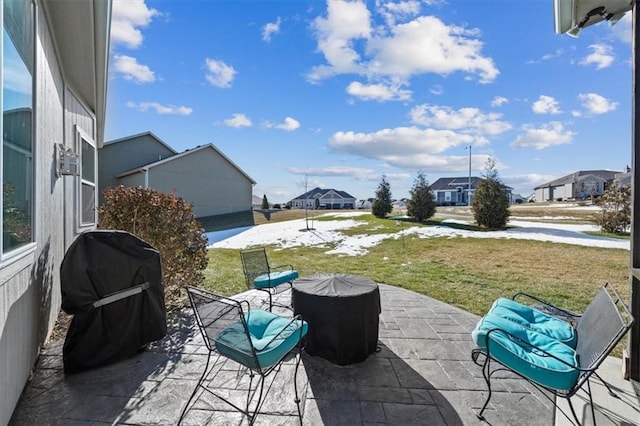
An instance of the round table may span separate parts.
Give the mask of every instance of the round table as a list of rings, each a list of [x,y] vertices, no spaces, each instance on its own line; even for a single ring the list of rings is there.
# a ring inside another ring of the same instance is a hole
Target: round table
[[[292,287],[292,301],[294,314],[301,314],[303,319],[310,325],[306,339],[305,350],[308,354],[322,357],[338,365],[345,365],[364,361],[369,355],[377,350],[379,323],[379,316],[381,309],[378,285],[365,277],[345,274],[319,274],[297,279]]]

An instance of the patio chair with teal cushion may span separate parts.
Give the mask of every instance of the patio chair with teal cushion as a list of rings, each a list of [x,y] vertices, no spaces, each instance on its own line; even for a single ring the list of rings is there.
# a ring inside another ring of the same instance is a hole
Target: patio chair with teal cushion
[[[613,395],[612,388],[597,375],[596,370],[629,330],[634,321],[627,307],[613,287],[607,283],[601,288],[581,315],[552,305],[539,298],[520,293],[513,297],[524,295],[539,303],[533,306],[502,298],[496,300],[487,314],[480,319],[471,335],[478,347],[472,351],[472,360],[483,367],[482,371],[488,388],[488,397],[477,416],[481,419],[492,395],[491,376],[499,370],[509,370],[519,375],[540,389],[567,400],[574,420],[580,424],[571,400],[572,396],[586,384],[585,391],[588,395],[594,424],[596,420],[591,391],[590,380],[592,375],[598,377]],[[557,406],[554,398],[543,392],[553,404]],[[484,355],[484,363],[478,361],[480,355]],[[560,410],[570,421],[570,416]],[[491,366],[493,360],[498,366]]]
[[[280,286],[288,285],[289,290],[294,282],[299,276],[298,272],[290,265],[271,266],[268,261],[266,250],[265,248],[254,248],[256,249],[241,250],[240,253],[245,280],[249,289],[256,289],[267,292],[269,296],[269,311],[271,311],[273,306],[273,295],[278,293]]]
[[[299,420],[303,422],[297,385],[297,374],[300,362],[300,352],[303,346],[303,339],[308,330],[308,325],[299,315],[292,318],[283,317],[264,310],[249,310],[249,302],[242,302],[194,287],[188,287],[187,291],[194,315],[208,351],[207,361],[203,372],[192,394],[181,413],[179,424],[181,423],[199,390],[205,391],[220,399],[247,417],[249,424],[254,423],[265,398],[265,378],[274,371],[274,380],[283,362],[293,356],[295,364],[293,383]],[[249,374],[250,379],[247,391],[246,403],[241,407],[213,390],[219,387],[229,386],[226,380],[216,380],[217,374],[222,370],[228,371],[234,364]],[[253,380],[256,375],[260,376],[254,387]],[[212,355],[216,360],[211,363]],[[258,398],[254,401],[256,393]]]

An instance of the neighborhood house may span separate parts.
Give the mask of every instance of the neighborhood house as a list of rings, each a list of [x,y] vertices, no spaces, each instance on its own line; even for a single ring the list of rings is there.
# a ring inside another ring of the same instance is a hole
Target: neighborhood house
[[[131,187],[139,186],[167,193],[175,191],[176,195],[193,204],[194,215],[198,218],[251,211],[252,205],[252,189],[256,182],[212,144],[204,145],[178,153],[151,132],[147,132],[104,143],[99,152],[99,186],[102,190],[109,187],[120,185]]]
[[[547,183],[538,186],[534,188],[536,201],[551,201],[582,200],[601,196],[615,180],[623,184],[629,180],[630,173],[626,173],[606,170],[591,170],[589,171],[578,171]]]
[[[286,204],[292,208],[310,209],[314,210],[321,209],[354,209],[356,205],[356,198],[344,191],[332,189],[321,189],[317,187],[293,199]]]

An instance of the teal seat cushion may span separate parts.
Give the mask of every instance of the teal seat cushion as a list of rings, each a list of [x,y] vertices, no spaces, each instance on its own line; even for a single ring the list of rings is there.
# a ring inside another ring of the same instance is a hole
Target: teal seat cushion
[[[285,283],[290,282],[298,278],[299,276],[298,272],[294,270],[289,270],[285,271],[272,272],[267,274],[260,275],[254,279],[254,286],[257,288],[269,288],[277,286]]]
[[[516,322],[524,326],[553,338],[566,344],[576,349],[578,337],[575,329],[568,323],[562,320],[537,310],[529,306],[521,304],[511,299],[503,298],[497,298],[489,312],[493,314]]]
[[[244,325],[239,321],[221,331],[215,339],[216,349],[223,355],[251,368],[267,368],[275,364],[294,348],[301,338],[308,333],[308,325],[305,321],[299,320],[291,322],[291,318],[282,317],[264,310],[251,310],[246,314],[245,318],[251,343],[248,340]],[[257,365],[251,349],[252,344],[255,349],[258,365]],[[280,333],[278,339],[273,338]]]
[[[488,313],[477,324],[472,333],[472,337],[480,349],[504,365],[536,383],[553,389],[566,391],[572,388],[576,383],[579,375],[577,354],[573,348],[544,334],[523,326],[515,322],[490,313]],[[551,354],[562,361],[546,354],[539,349]],[[495,329],[504,331],[490,331]],[[528,343],[536,347],[529,346]]]

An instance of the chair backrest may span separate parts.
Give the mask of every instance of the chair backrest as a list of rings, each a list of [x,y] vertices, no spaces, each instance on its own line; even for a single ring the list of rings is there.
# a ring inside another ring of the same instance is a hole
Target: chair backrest
[[[581,385],[609,354],[620,341],[631,327],[634,320],[628,308],[615,289],[608,283],[603,286],[592,300],[580,318],[576,327],[578,336],[578,341],[576,349],[581,369],[585,369],[578,381],[577,388]]]
[[[233,299],[228,298],[221,295],[188,286],[187,290],[190,302],[199,327],[208,349],[225,355],[226,349],[242,356],[242,364],[256,371],[260,368],[257,356],[251,340],[241,303]]]
[[[243,269],[244,274],[248,288],[253,288],[253,284],[256,277],[264,274],[268,274],[270,271],[269,265],[265,248],[259,248],[255,249],[243,250],[240,252]]]

